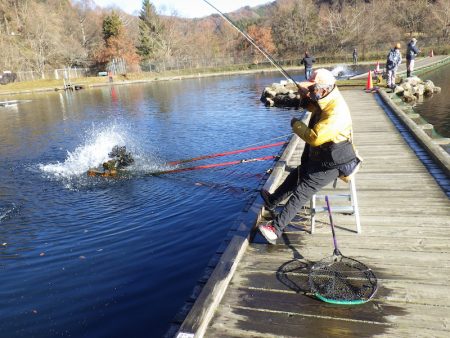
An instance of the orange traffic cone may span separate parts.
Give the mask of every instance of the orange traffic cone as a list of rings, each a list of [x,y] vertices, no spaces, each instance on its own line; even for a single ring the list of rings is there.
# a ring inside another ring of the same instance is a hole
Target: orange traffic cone
[[[434,56],[433,50],[431,50],[429,56],[432,57]]]
[[[370,70],[369,69],[368,75],[366,87],[366,92],[370,92],[373,88],[372,79],[372,75]]]

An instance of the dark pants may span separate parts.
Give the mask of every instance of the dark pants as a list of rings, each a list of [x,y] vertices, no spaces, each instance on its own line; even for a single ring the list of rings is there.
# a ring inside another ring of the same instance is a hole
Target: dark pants
[[[311,76],[313,71],[312,68],[305,68],[305,79],[308,80]]]
[[[407,77],[411,77],[412,75],[412,73],[414,69],[414,59],[407,59],[406,61],[407,73]]]
[[[277,230],[277,235],[280,236],[285,227],[289,224],[299,211],[311,198],[311,197],[325,186],[335,180],[340,175],[340,171],[336,168],[330,169],[319,166],[313,166],[303,169],[299,166],[287,176],[285,180],[276,190],[271,196],[271,201],[273,205],[277,205],[291,195],[288,201],[279,215],[274,220],[274,225]]]

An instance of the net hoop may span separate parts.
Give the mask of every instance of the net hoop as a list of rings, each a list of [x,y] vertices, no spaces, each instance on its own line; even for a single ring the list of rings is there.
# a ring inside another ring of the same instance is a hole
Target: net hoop
[[[320,300],[330,304],[347,305],[356,305],[365,303],[371,300],[375,294],[378,288],[377,278],[371,269],[362,263],[354,259],[340,255],[339,256],[333,255],[322,260],[314,264],[311,268],[309,274],[309,283],[312,293]]]

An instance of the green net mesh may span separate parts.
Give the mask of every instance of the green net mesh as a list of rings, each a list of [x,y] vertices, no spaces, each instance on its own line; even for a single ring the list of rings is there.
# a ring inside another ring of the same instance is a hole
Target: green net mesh
[[[314,264],[311,268],[309,275],[309,283],[312,291],[317,296],[323,300],[333,303],[351,304],[352,303],[362,303],[371,299],[377,290],[377,279],[372,270],[362,263],[356,260],[343,256],[330,256]]]

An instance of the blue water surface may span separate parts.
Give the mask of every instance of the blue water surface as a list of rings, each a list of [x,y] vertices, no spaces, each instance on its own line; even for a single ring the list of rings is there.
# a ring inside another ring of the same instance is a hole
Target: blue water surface
[[[263,87],[282,79],[276,74],[220,77],[107,87],[73,92],[57,92],[4,98],[26,100],[16,106],[0,108],[0,337],[160,337],[166,332],[172,319],[187,299],[211,258],[249,200],[272,161],[257,162],[161,176],[148,176],[150,172],[168,168],[165,162],[285,140],[290,133],[289,121],[298,111],[266,108],[259,100]],[[114,144],[125,145],[135,155],[136,161],[125,179],[87,178],[86,170],[103,162]],[[279,147],[197,162],[190,165],[208,164],[278,154]]]

